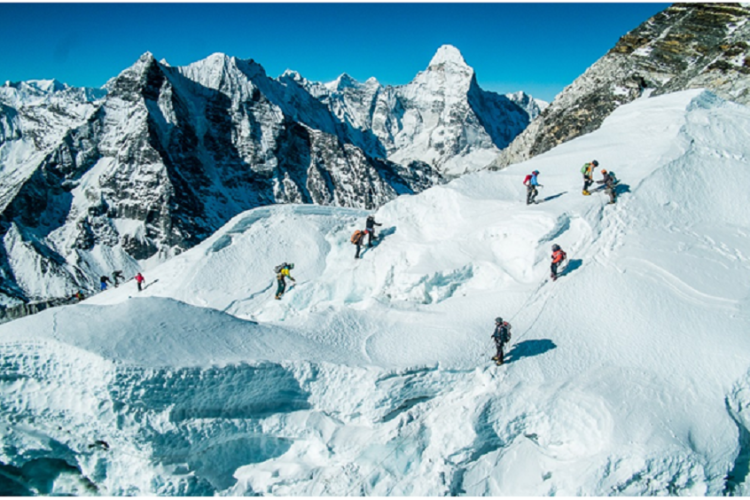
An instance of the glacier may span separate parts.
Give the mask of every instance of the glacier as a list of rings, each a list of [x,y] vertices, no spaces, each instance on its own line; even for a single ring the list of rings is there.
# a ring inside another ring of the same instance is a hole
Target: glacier
[[[500,172],[479,171],[414,195],[401,196],[376,210],[293,204],[258,208],[241,213],[201,243],[146,273],[147,287],[140,294],[131,281],[74,305],[53,308],[0,326],[0,490],[7,494],[360,496],[747,495],[750,411],[749,248],[750,216],[739,205],[750,182],[750,109],[699,89],[633,101],[616,109],[597,130]],[[582,197],[580,165],[594,159],[621,178],[619,203],[607,206],[604,193]],[[383,224],[377,244],[356,261],[349,237],[369,213]],[[505,366],[493,365],[491,335],[497,315],[514,326]],[[296,282],[280,301],[273,300],[275,264],[294,261]],[[570,259],[561,279],[547,280],[552,243],[560,243]],[[526,206],[523,176],[539,169],[542,204]]]

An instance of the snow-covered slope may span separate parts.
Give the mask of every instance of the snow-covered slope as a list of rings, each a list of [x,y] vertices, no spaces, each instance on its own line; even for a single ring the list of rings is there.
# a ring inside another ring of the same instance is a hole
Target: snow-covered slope
[[[349,237],[369,213],[358,209],[296,205],[259,208],[240,214],[207,240],[147,274],[148,287],[139,294],[132,282],[72,306],[56,308],[0,327],[3,376],[0,380],[2,487],[12,493],[196,494],[351,495],[692,495],[747,494],[750,409],[749,256],[750,215],[736,208],[750,182],[750,109],[696,90],[632,102],[616,110],[598,130],[531,160],[498,172],[480,172],[386,204],[375,213],[382,239],[357,261]],[[606,206],[603,193],[582,197],[579,167],[594,158],[622,179],[619,203]],[[514,325],[507,365],[491,365],[493,319],[499,315]],[[297,284],[279,301],[273,301],[273,265],[294,261]],[[550,245],[557,242],[568,252],[568,267],[558,282],[548,282]],[[543,204],[525,206],[522,179],[532,169],[540,170]]]

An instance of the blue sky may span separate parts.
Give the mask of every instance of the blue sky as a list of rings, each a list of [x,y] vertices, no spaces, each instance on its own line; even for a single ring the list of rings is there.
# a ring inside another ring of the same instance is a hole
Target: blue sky
[[[146,50],[176,66],[189,64],[216,52],[258,61],[272,78],[292,68],[311,81],[330,81],[345,72],[361,82],[374,75],[382,84],[401,85],[407,83],[425,67],[442,44],[455,45],[475,71],[481,88],[503,93],[521,90],[549,101],[606,52],[626,33],[670,4],[654,3],[239,3],[208,4],[186,3],[130,3],[74,4],[0,3],[0,82],[54,78],[74,86],[99,87],[135,62]]]

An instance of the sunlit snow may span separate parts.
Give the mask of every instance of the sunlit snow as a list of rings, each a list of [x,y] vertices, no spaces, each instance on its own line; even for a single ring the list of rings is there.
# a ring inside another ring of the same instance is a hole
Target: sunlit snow
[[[381,239],[356,261],[350,233],[363,228],[366,211],[322,206],[287,205],[259,208],[238,215],[206,241],[147,273],[147,287],[140,294],[132,281],[73,306],[59,307],[0,326],[1,488],[10,493],[264,495],[691,495],[750,494],[746,482],[750,452],[750,295],[750,214],[745,208],[750,177],[750,109],[697,89],[639,101],[618,108],[598,130],[503,172],[478,172],[413,196],[402,196],[375,212]],[[619,203],[607,206],[604,192],[582,197],[581,164],[594,159],[621,179]],[[495,367],[490,336],[497,315],[513,324],[507,364]],[[273,266],[293,261],[296,285],[276,302]],[[548,281],[551,244],[560,243],[570,259],[561,279]],[[524,175],[539,169],[542,204],[525,206]]]

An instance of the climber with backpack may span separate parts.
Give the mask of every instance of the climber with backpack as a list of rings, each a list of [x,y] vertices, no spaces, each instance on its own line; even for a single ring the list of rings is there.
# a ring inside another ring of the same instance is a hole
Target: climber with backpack
[[[543,187],[538,183],[538,179],[539,171],[535,170],[524,178],[523,184],[527,186],[527,197],[526,204],[537,203],[535,199],[538,193],[537,187]]]
[[[593,183],[593,178],[594,168],[599,166],[598,160],[593,160],[592,162],[584,164],[581,170],[583,177],[584,182],[582,194],[587,196],[591,194],[588,190]]]
[[[286,289],[286,283],[285,279],[288,277],[292,281],[296,283],[296,281],[290,274],[290,270],[295,268],[293,263],[284,263],[273,268],[276,273],[277,284],[277,288],[275,298],[276,300],[280,300],[282,296]]]
[[[602,169],[601,172],[603,176],[602,180],[595,181],[599,184],[603,184],[606,192],[609,196],[610,199],[609,204],[614,204],[616,201],[616,184],[619,182],[613,172],[609,172],[605,169]]]
[[[100,291],[103,291],[107,289],[108,284],[110,281],[109,277],[104,275],[100,277]]]
[[[497,351],[496,355],[492,358],[498,366],[503,364],[503,359],[504,355],[503,350],[504,345],[510,341],[511,337],[511,325],[500,317],[495,319],[496,328],[491,337],[494,340]]]
[[[372,243],[373,239],[376,239],[374,231],[374,226],[382,226],[382,224],[376,222],[373,215],[369,215],[366,220],[366,231],[368,235],[368,247],[372,247]]]
[[[360,253],[362,245],[364,242],[364,238],[367,232],[358,229],[353,232],[351,239],[351,243],[356,245],[356,250],[355,259],[360,259]]]
[[[555,243],[552,247],[553,255],[552,253],[551,274],[551,278],[554,282],[558,276],[557,272],[559,266],[567,257],[566,253],[562,250],[560,246]]]
[[[114,282],[114,286],[118,288],[119,281],[124,281],[123,271],[121,270],[114,270],[112,274],[112,281]]]

